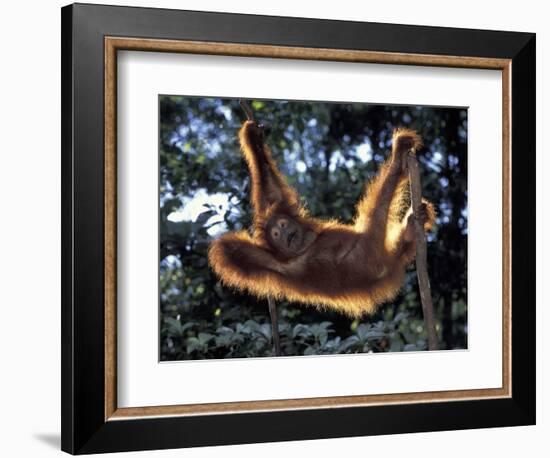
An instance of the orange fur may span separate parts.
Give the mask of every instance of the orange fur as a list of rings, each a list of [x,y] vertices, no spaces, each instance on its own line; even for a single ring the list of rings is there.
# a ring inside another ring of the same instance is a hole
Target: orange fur
[[[368,185],[364,196],[357,205],[357,215],[353,225],[344,225],[334,221],[323,221],[310,217],[300,204],[296,191],[289,186],[273,160],[269,148],[264,143],[262,130],[253,121],[246,121],[240,131],[239,137],[244,156],[250,169],[254,215],[254,233],[252,237],[245,231],[226,234],[211,243],[209,251],[209,263],[225,285],[241,290],[246,290],[259,297],[283,298],[321,308],[331,309],[355,317],[374,312],[378,304],[391,300],[395,297],[402,285],[407,265],[414,259],[415,248],[408,217],[411,211],[406,212],[408,181],[405,165],[407,155],[420,147],[422,141],[416,132],[406,129],[394,130],[391,158],[382,167],[377,177]],[[265,226],[273,214],[281,214],[294,219],[304,228],[317,234],[314,241],[304,252],[290,258],[283,258],[266,240]],[[426,202],[425,230],[430,230],[435,218],[432,205]]]

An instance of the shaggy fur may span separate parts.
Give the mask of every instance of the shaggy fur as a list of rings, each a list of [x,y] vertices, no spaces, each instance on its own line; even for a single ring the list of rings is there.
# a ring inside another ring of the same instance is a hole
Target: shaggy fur
[[[252,236],[246,231],[228,233],[213,241],[209,250],[209,263],[225,285],[241,290],[246,290],[258,297],[284,298],[321,308],[327,308],[355,317],[374,312],[377,305],[394,298],[402,285],[407,265],[414,261],[415,249],[413,221],[408,203],[408,178],[406,166],[407,154],[421,147],[421,139],[415,131],[397,128],[393,133],[391,157],[382,167],[378,175],[367,185],[365,193],[357,205],[355,222],[350,226],[333,221],[323,221],[309,216],[305,208],[300,205],[296,191],[289,186],[273,160],[270,149],[265,145],[261,128],[251,121],[246,121],[239,132],[240,144],[251,174],[251,198],[254,209],[254,232]],[[284,257],[269,243],[265,229],[272,215],[283,215],[297,221],[304,229],[314,231],[317,236],[304,252],[290,258]],[[435,217],[433,206],[425,200],[423,208],[423,223],[426,231],[432,227]]]

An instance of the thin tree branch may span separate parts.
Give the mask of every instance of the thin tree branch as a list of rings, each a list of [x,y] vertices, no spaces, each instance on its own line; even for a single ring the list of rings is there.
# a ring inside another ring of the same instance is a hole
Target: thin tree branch
[[[268,296],[268,304],[271,321],[272,332],[272,336],[274,352],[276,356],[281,356],[280,339],[278,328],[278,320],[276,304],[275,300],[270,296]],[[239,103],[246,115],[248,121],[255,121],[253,112],[248,102],[244,99],[240,99]]]
[[[271,320],[272,333],[273,339],[273,346],[274,352],[276,356],[281,356],[280,339],[278,329],[278,320],[276,304],[275,300],[270,296],[268,296],[268,303]]]
[[[253,112],[247,101],[245,99],[241,99],[240,98],[239,103],[241,107],[245,113],[247,117],[247,120],[252,121],[254,121],[254,117]]]
[[[416,241],[416,268],[425,324],[428,335],[428,350],[436,350],[438,341],[437,337],[429,277],[427,267],[427,245],[425,233],[423,226],[417,218],[419,208],[422,202],[422,194],[421,181],[418,162],[414,150],[410,150],[407,160],[410,183],[412,205],[415,223]]]

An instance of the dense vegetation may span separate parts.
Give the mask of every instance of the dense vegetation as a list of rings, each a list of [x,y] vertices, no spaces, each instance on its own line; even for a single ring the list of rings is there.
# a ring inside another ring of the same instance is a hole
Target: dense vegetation
[[[231,99],[161,96],[160,101],[160,266],[161,360],[167,360],[267,356],[272,354],[270,321],[266,302],[223,288],[208,267],[206,254],[210,240],[225,231],[250,227],[249,182],[246,166],[240,155],[236,135],[244,116],[237,100]],[[268,140],[280,168],[303,198],[312,214],[318,217],[336,217],[345,223],[352,220],[355,204],[368,178],[374,175],[387,155],[393,127],[406,126],[419,130],[426,145],[419,153],[425,197],[435,203],[438,212],[437,229],[428,238],[428,260],[440,349],[467,348],[467,110],[447,108],[255,100],[251,103],[255,116],[271,129]],[[401,293],[392,303],[383,304],[375,315],[359,320],[290,303],[278,303],[282,351],[288,355],[420,350],[426,349],[426,338],[415,272],[412,268]]]

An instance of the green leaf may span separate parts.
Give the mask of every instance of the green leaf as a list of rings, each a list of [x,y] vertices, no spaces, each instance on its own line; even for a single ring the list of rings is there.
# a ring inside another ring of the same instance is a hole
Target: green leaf
[[[398,323],[406,319],[407,319],[409,314],[406,312],[400,312],[396,314],[392,321],[395,323]]]
[[[366,339],[369,340],[377,340],[382,338],[386,336],[386,333],[382,331],[376,330],[372,330],[368,332],[367,332],[365,336]]]
[[[190,321],[182,325],[181,328],[182,333],[189,329],[190,329],[196,325],[198,324],[195,322]]]
[[[292,338],[295,338],[299,336],[305,336],[310,335],[310,331],[306,325],[301,324],[297,324],[294,328],[292,334]]]
[[[325,346],[328,339],[328,333],[326,332],[324,333],[322,333],[319,337],[319,344],[320,342],[321,347],[324,347]]]
[[[389,351],[393,352],[397,352],[402,351],[403,343],[398,340],[393,340],[390,345],[390,347]]]
[[[264,102],[256,100],[254,100],[251,102],[252,108],[253,110],[258,111],[262,110],[264,108],[265,104]]]
[[[176,335],[181,336],[183,333],[184,329],[180,321],[172,317],[165,317],[164,320],[168,328],[169,333],[173,335],[175,334]]]
[[[197,350],[201,348],[201,345],[198,339],[194,337],[191,337],[186,340],[186,352],[187,354],[191,354],[192,352]]]
[[[271,340],[271,333],[272,335],[271,329],[271,325],[269,324],[262,324],[259,329],[261,334],[265,337],[268,341]]]
[[[356,333],[358,335],[359,339],[364,340],[367,338],[367,335],[370,328],[370,326],[366,324],[361,324],[357,326]]]
[[[198,340],[201,345],[205,345],[214,337],[212,334],[206,333],[199,333],[198,336]]]

